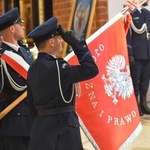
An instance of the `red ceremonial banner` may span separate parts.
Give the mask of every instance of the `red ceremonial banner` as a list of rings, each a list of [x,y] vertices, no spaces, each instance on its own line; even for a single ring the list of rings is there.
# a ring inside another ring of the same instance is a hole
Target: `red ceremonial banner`
[[[86,41],[93,57],[99,69],[99,74],[94,78],[90,80],[85,81],[78,84],[77,91],[78,95],[76,108],[80,119],[81,119],[81,126],[84,131],[92,143],[95,149],[107,150],[111,150],[126,149],[131,142],[136,138],[141,131],[142,127],[140,122],[140,118],[136,101],[133,88],[129,67],[127,46],[126,39],[126,33],[124,21],[122,13],[120,13],[112,19],[90,37]],[[73,52],[65,58],[70,64],[75,64],[78,62]]]

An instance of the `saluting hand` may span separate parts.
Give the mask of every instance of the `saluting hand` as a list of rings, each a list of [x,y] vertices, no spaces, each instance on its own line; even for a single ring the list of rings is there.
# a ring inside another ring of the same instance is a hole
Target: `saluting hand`
[[[79,41],[73,34],[74,33],[70,30],[71,31],[66,31],[61,27],[63,26],[59,25],[58,31],[61,36],[65,42],[67,42],[70,46],[71,44],[71,46]]]

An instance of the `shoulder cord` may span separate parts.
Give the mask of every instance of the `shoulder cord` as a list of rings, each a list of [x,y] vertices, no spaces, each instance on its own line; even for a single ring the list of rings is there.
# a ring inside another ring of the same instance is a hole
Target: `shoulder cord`
[[[147,32],[147,26],[145,22],[140,29],[136,28],[132,20],[131,25],[131,26],[134,31],[135,32],[139,34],[141,34],[145,32],[146,30]]]
[[[67,101],[64,97],[62,90],[60,76],[60,72],[58,62],[58,60],[56,60],[56,64],[58,73],[58,77],[59,87],[60,93],[62,98],[65,103],[70,103],[72,101],[74,93],[74,83],[72,86],[72,92],[70,100]]]
[[[15,89],[17,91],[22,91],[26,89],[27,87],[27,85],[23,86],[17,84],[12,78],[7,69],[7,66],[5,61],[3,60],[1,60],[2,64],[1,68],[4,67],[4,70],[7,76],[10,83],[14,90]]]

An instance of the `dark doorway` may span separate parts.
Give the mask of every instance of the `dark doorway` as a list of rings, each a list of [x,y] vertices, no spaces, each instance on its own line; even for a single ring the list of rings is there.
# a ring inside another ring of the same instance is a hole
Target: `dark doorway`
[[[19,0],[5,0],[5,4],[4,2],[5,6],[5,12],[6,12],[10,10],[15,7],[18,7],[19,10]]]
[[[52,0],[44,0],[44,9],[45,7],[44,11],[45,17],[45,21],[49,19],[49,18],[53,16],[52,4]]]
[[[37,0],[32,0],[32,4],[33,18],[34,18],[33,21],[33,28],[34,28],[39,25],[39,15],[38,4]]]

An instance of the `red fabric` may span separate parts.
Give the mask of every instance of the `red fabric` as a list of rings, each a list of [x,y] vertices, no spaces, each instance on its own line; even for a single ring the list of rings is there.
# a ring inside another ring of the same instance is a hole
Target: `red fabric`
[[[137,106],[132,83],[130,75],[130,71],[128,71],[129,66],[128,59],[127,47],[126,38],[126,33],[123,19],[121,17],[110,26],[99,30],[96,33],[97,36],[92,35],[87,41],[88,46],[97,65],[99,69],[99,74],[95,78],[80,83],[81,91],[81,96],[77,100],[77,104],[76,106],[77,112],[83,124],[87,130],[88,134],[94,140],[93,142],[102,150],[118,150],[127,140],[134,132],[137,128],[140,123],[140,119]],[[72,64],[77,63],[75,55],[68,60]],[[128,96],[125,95],[128,91]]]
[[[128,12],[125,16],[125,25],[124,25],[126,33],[127,33],[128,30],[132,20],[132,17],[131,16]]]
[[[8,65],[12,68],[25,79],[27,79],[27,70],[22,66],[24,65],[18,64],[20,63],[16,61],[15,58],[13,60],[10,56],[9,58],[9,54],[8,56],[7,53],[2,53],[4,54],[0,57],[4,60],[5,60]]]

